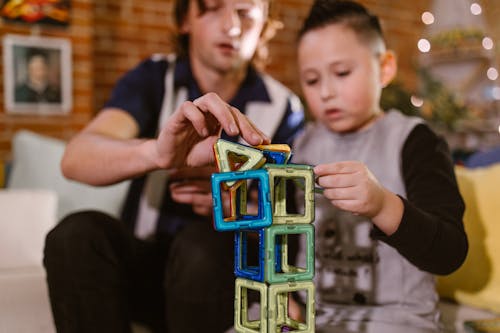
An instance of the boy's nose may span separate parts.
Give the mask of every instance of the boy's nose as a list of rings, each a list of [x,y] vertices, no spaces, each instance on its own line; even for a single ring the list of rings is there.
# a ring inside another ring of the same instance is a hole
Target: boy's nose
[[[223,26],[224,30],[228,35],[232,37],[239,36],[241,33],[241,22],[238,14],[236,10],[230,6],[227,6],[224,11]]]
[[[321,98],[325,100],[326,100],[335,96],[336,92],[334,91],[336,90],[335,85],[332,81],[331,79],[326,79],[324,80],[323,80],[320,88]]]

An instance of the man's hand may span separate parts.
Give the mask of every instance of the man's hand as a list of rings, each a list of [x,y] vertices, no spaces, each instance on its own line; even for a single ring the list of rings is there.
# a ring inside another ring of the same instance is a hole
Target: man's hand
[[[176,202],[191,205],[194,212],[199,215],[206,216],[211,216],[213,207],[210,177],[212,173],[217,171],[215,167],[207,166],[209,167],[183,168],[174,170],[170,173],[169,178],[170,185],[169,188],[172,199]]]
[[[176,168],[186,166],[201,166],[214,162],[213,145],[220,135],[222,128],[231,136],[241,135],[250,145],[269,143],[269,139],[248,120],[240,111],[226,103],[215,93],[209,93],[191,102],[184,102],[167,121],[160,133],[156,143],[157,162],[158,168]]]

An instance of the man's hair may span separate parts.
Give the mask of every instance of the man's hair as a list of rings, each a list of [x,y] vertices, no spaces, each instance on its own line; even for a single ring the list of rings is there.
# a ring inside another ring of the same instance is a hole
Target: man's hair
[[[264,66],[267,61],[268,55],[267,43],[274,37],[278,29],[282,28],[282,23],[276,19],[272,17],[272,6],[273,0],[262,0],[268,2],[268,13],[266,22],[262,31],[260,41],[254,56],[254,63],[259,66]],[[174,10],[174,17],[177,30],[178,32],[186,17],[192,2],[196,2],[200,11],[200,15],[203,15],[206,11],[206,5],[205,0],[176,0]],[[177,32],[175,43],[176,45],[176,53],[181,56],[185,56],[188,54],[189,46],[189,34],[184,34]]]
[[[299,40],[309,31],[325,27],[331,24],[342,24],[353,30],[361,41],[374,45],[385,43],[382,29],[378,17],[372,14],[362,5],[353,1],[343,0],[315,0],[306,19],[305,20],[302,27],[299,31],[298,36]],[[374,50],[379,51],[375,45]]]

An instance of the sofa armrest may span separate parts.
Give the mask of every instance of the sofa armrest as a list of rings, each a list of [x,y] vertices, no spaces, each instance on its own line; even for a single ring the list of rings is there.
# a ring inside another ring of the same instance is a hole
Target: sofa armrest
[[[116,217],[120,215],[122,205],[125,200],[130,181],[124,181],[120,183],[108,186],[96,187],[69,180],[63,176],[60,167],[60,162],[63,156],[66,143],[63,141],[21,129],[14,136],[12,146],[14,156],[6,188],[15,189],[48,189],[57,192],[58,202],[56,216],[58,221],[70,213],[77,211],[90,209],[102,211]]]
[[[466,321],[498,318],[500,315],[495,313],[495,312],[457,303],[449,300],[442,300],[439,304],[439,309],[441,313],[441,321],[443,324],[443,331],[448,332],[465,333],[467,331],[464,325]]]
[[[15,270],[33,267],[41,267],[45,237],[47,233],[56,223],[57,198],[55,192],[48,190],[10,190],[0,190],[0,270]]]

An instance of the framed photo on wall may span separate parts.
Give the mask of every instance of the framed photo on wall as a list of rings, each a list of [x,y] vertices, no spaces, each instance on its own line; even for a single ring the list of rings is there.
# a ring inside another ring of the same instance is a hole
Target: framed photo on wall
[[[4,89],[5,113],[32,114],[65,114],[71,111],[72,104],[72,78],[71,45],[68,39],[47,37],[16,35],[6,34],[3,39]]]

